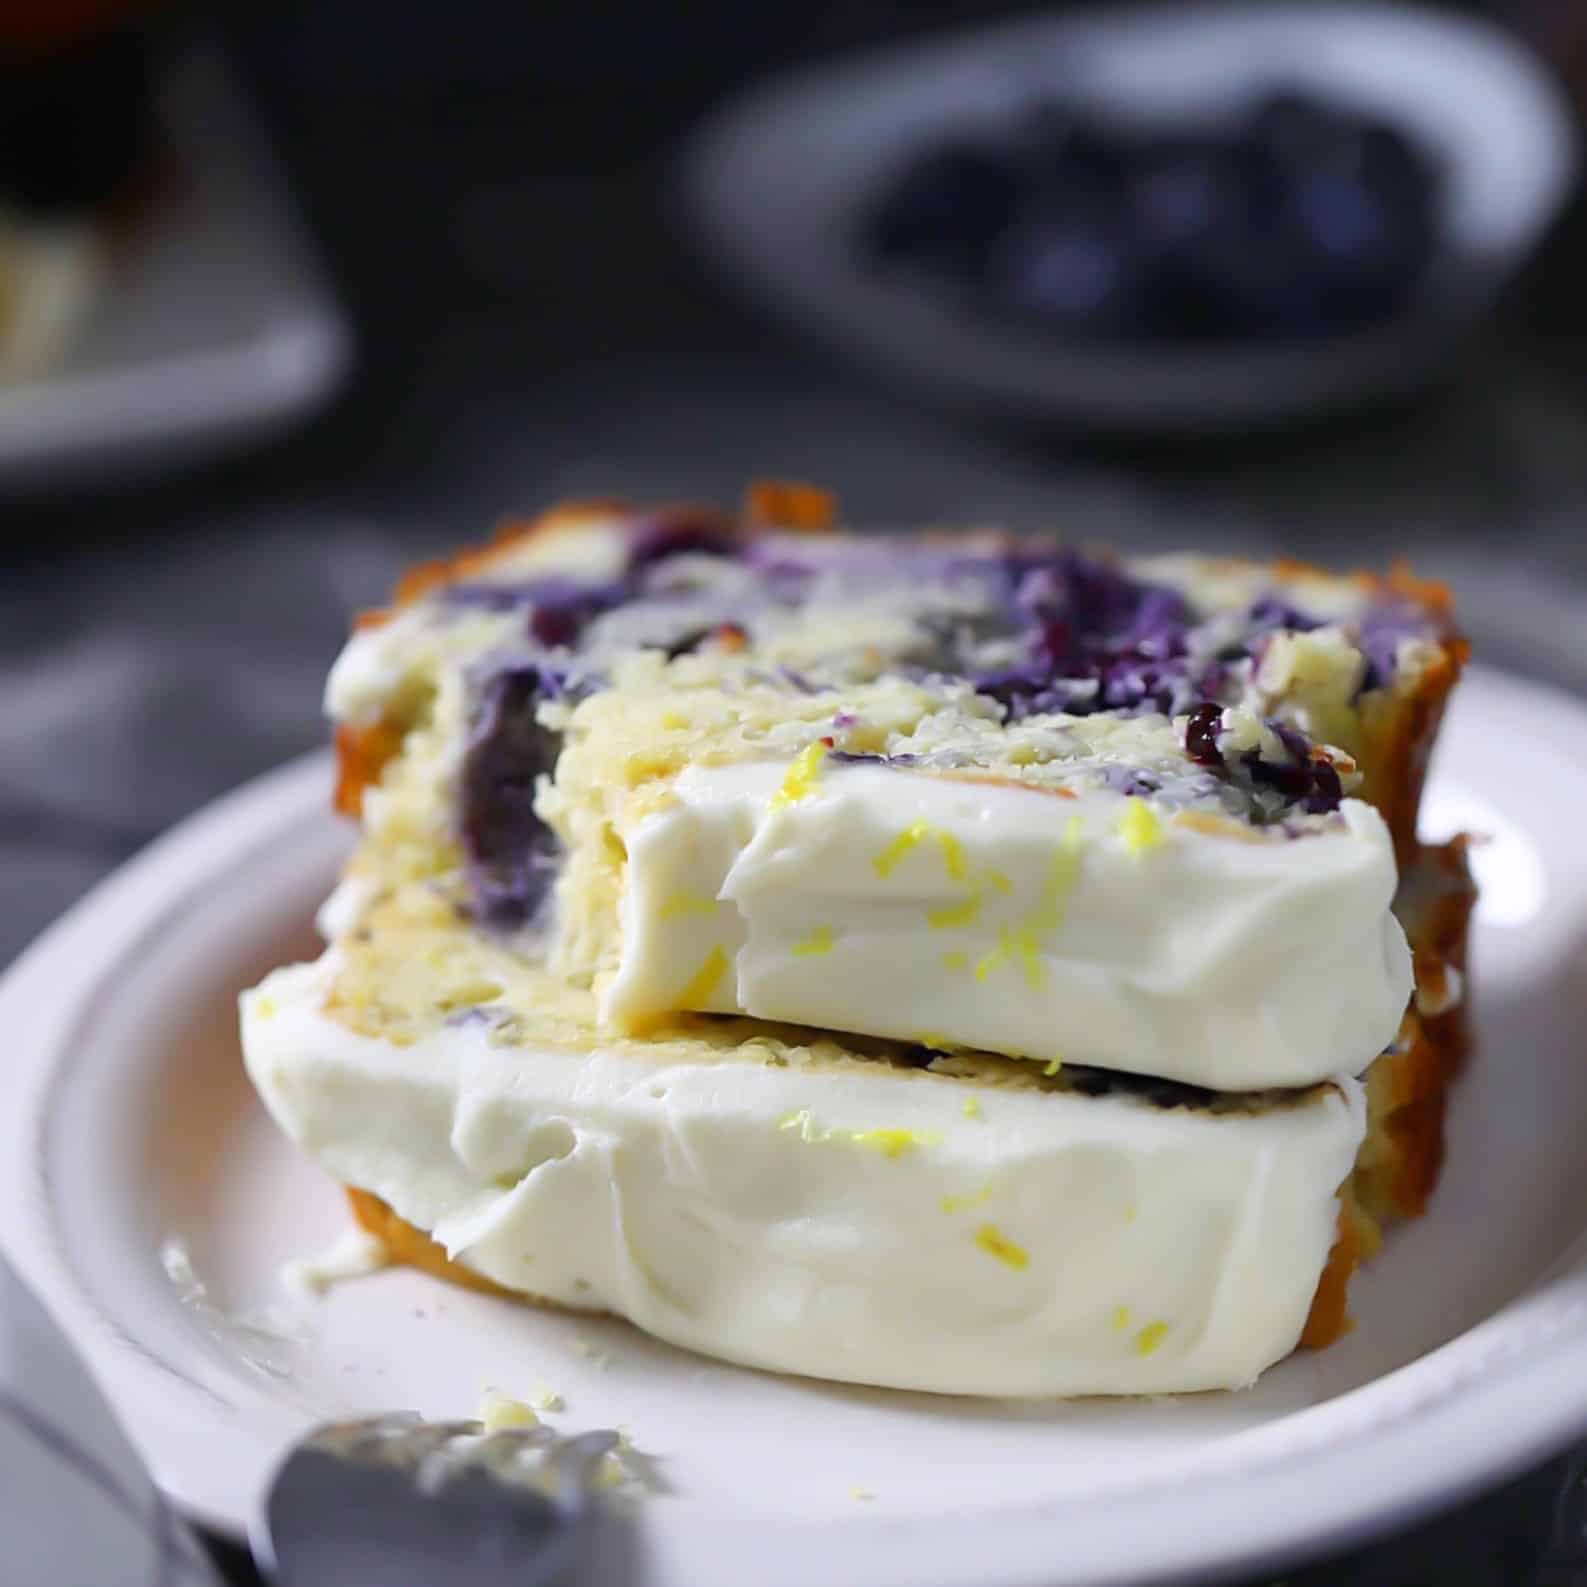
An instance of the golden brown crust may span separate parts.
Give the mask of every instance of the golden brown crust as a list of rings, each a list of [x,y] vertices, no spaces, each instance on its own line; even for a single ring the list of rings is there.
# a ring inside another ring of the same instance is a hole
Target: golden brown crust
[[[467,1288],[514,1299],[511,1292],[448,1258],[443,1248],[428,1235],[396,1215],[385,1202],[371,1193],[348,1186],[345,1193],[356,1223],[379,1239],[394,1262],[413,1267]]]
[[[1348,1282],[1358,1264],[1376,1250],[1388,1221],[1421,1217],[1438,1181],[1444,1157],[1444,1125],[1450,1088],[1469,1052],[1469,981],[1465,973],[1468,927],[1475,894],[1466,861],[1467,840],[1463,836],[1447,844],[1420,850],[1416,864],[1429,894],[1410,903],[1404,924],[1415,949],[1418,995],[1406,1015],[1394,1050],[1379,1058],[1367,1073],[1368,1129],[1352,1179],[1342,1190],[1339,1231],[1300,1342],[1307,1348],[1323,1348],[1349,1328],[1345,1305]],[[1447,1001],[1425,1015],[1416,1006],[1432,994]]]
[[[1416,824],[1428,763],[1447,702],[1469,654],[1469,644],[1452,634],[1444,640],[1441,651],[1426,668],[1412,691],[1397,698],[1368,726],[1365,753],[1360,757],[1364,781],[1358,795],[1380,809],[1393,837],[1396,854],[1403,868],[1417,854]]]
[[[1376,1216],[1420,1217],[1437,1182],[1443,1158],[1443,1127],[1448,1093],[1469,1052],[1469,980],[1466,963],[1469,922],[1476,895],[1467,864],[1467,841],[1463,836],[1444,846],[1422,850],[1422,864],[1435,871],[1438,884],[1432,897],[1422,902],[1406,927],[1416,945],[1418,1003],[1427,1003],[1431,995],[1443,996],[1444,1006],[1429,1004],[1433,1011],[1408,1015],[1409,1030],[1401,1050],[1380,1061],[1379,1096],[1371,1099],[1381,1110],[1378,1132],[1383,1137],[1385,1172],[1377,1189],[1383,1198],[1381,1206],[1363,1197],[1367,1211]]]
[[[382,719],[365,726],[338,723],[334,736],[336,776],[332,804],[336,813],[355,819],[361,815],[364,790],[377,782],[385,766],[400,749],[404,734],[399,726]]]
[[[743,520],[752,528],[775,528],[822,532],[832,530],[836,519],[837,499],[833,493],[807,483],[768,479],[751,482],[745,493]]]
[[[422,597],[435,587],[470,577],[529,540],[549,537],[587,523],[590,519],[625,515],[634,511],[631,504],[619,498],[568,501],[561,503],[530,519],[505,519],[496,526],[485,546],[466,547],[449,558],[430,559],[411,568],[400,577],[393,594],[393,608],[400,608]],[[700,509],[684,508],[662,508],[663,512]]]
[[[366,1191],[347,1187],[345,1193],[357,1224],[380,1240],[393,1262],[409,1266],[462,1287],[516,1302],[583,1312],[589,1315],[612,1315],[601,1309],[570,1307],[527,1292],[508,1290],[448,1257],[444,1249],[427,1234],[397,1216],[383,1200]]]
[[[1342,1198],[1335,1241],[1324,1269],[1299,1341],[1300,1348],[1322,1349],[1335,1342],[1350,1329],[1347,1307],[1349,1282],[1365,1253],[1365,1244],[1350,1202]]]

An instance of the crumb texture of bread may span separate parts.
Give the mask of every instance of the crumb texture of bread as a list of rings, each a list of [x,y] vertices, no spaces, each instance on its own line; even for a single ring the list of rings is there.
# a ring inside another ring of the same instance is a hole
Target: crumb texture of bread
[[[1415,818],[1428,757],[1446,701],[1470,648],[1454,629],[1447,590],[1397,567],[1386,577],[1363,573],[1342,577],[1292,560],[1269,563],[1177,555],[1139,558],[1125,565],[1131,575],[1181,590],[1195,613],[1234,611],[1269,598],[1292,601],[1324,623],[1362,622],[1361,643],[1377,653],[1374,661],[1361,649],[1323,647],[1296,633],[1257,669],[1255,702],[1359,761],[1360,794],[1384,811],[1403,864],[1414,854]],[[619,577],[636,537],[679,521],[706,524],[726,542],[753,546],[770,525],[829,528],[837,511],[833,499],[811,487],[770,483],[751,488],[742,520],[706,507],[679,506],[639,509],[619,501],[570,502],[532,519],[506,522],[489,545],[415,568],[400,582],[392,608],[360,619],[367,631],[449,586],[476,580],[510,585],[561,574],[595,581]],[[363,788],[376,780],[416,717],[399,689],[394,700],[366,697],[354,705],[349,724],[366,730],[383,721],[389,731],[382,736],[338,735],[338,809],[357,810]],[[896,555],[950,546],[975,556],[1021,555],[1050,542],[984,532],[953,538],[938,536],[890,537]],[[886,666],[886,629],[867,636],[874,668]],[[1391,682],[1362,685],[1363,669],[1395,667]],[[792,665],[794,656],[767,658]]]
[[[348,1203],[357,1224],[382,1242],[392,1261],[420,1270],[464,1288],[511,1299],[527,1299],[531,1297],[517,1295],[448,1257],[443,1249],[427,1234],[401,1219],[381,1199],[366,1191],[348,1186],[346,1193]]]

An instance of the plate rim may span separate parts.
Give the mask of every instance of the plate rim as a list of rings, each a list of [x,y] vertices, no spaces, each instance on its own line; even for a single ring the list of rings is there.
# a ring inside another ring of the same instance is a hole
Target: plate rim
[[[863,1508],[830,1535],[842,1542],[822,1568],[827,1581],[882,1587],[1035,1587],[1039,1582],[1148,1583],[1290,1563],[1411,1521],[1542,1458],[1587,1428],[1587,1272],[1577,1266],[1417,1360],[1321,1404],[1254,1429],[1199,1448],[1188,1476],[1170,1465],[1143,1480],[1068,1500],[980,1508],[974,1528],[952,1514],[932,1523]],[[329,756],[322,749],[254,780],[174,827],[92,891],[37,940],[0,979],[0,1028],[17,1032],[0,1122],[0,1249],[62,1327],[123,1421],[158,1485],[178,1506],[225,1533],[245,1533],[258,1495],[234,1491],[257,1477],[260,1461],[237,1447],[285,1436],[289,1417],[268,1393],[226,1375],[227,1393],[212,1394],[202,1362],[180,1390],[137,1340],[120,1331],[57,1242],[35,1151],[69,1052],[65,1038],[130,949],[191,892],[282,840],[302,842],[325,816]],[[712,1521],[710,1558],[702,1557],[700,1507],[681,1510],[661,1501],[645,1514],[646,1582],[672,1587],[730,1587],[750,1559],[767,1584],[807,1582],[817,1530],[810,1522],[720,1515]],[[1587,704],[1550,686],[1474,667],[1462,693],[1481,709],[1548,715],[1552,737],[1587,741]],[[1260,1438],[1305,1419],[1308,1436]],[[254,1413],[283,1430],[252,1426]]]

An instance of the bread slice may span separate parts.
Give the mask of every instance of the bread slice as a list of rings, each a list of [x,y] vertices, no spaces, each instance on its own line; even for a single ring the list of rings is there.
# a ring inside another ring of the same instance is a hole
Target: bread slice
[[[245,1049],[254,1083],[284,1129],[353,1192],[354,1213],[403,1259],[469,1286],[578,1309],[613,1311],[674,1342],[748,1364],[890,1386],[997,1394],[1159,1392],[1240,1386],[1297,1345],[1324,1346],[1345,1330],[1347,1281],[1392,1218],[1420,1213],[1437,1172],[1442,1109],[1463,1048],[1458,991],[1468,894],[1459,845],[1428,852],[1405,892],[1423,986],[1395,1043],[1359,1084],[1344,1078],[1299,1092],[1224,1093],[1097,1071],[873,1042],[853,1047],[820,1032],[691,1014],[649,1037],[601,1041],[587,994],[564,988],[481,936],[461,932],[422,882],[369,901],[321,962],[278,972],[245,1000]]]
[[[570,1308],[612,1311],[671,1343],[751,1366],[884,1386],[960,1394],[1164,1393],[1241,1386],[1295,1346],[1335,1235],[1338,1184],[1348,1175],[1366,1120],[1363,1087],[1348,1077],[1296,1092],[1220,1094],[1071,1067],[1057,1071],[983,1054],[938,1055],[879,1043],[853,1048],[819,1032],[691,1014],[647,1037],[603,1042],[590,1022],[588,994],[558,992],[500,959],[468,952],[412,898],[373,905],[369,941],[345,940],[317,964],[278,971],[244,1002],[245,1049],[251,1076],[279,1124],[331,1175],[375,1198],[475,1275],[511,1292]],[[503,988],[492,1017],[466,1001],[482,968]]]
[[[698,509],[627,515],[608,507],[572,510],[407,587],[413,603],[356,636],[333,671],[329,695],[341,749],[340,806],[352,810],[377,786],[358,864],[376,876],[428,875],[463,911],[597,996],[603,1029],[631,1033],[681,1010],[751,1015],[897,1039],[933,1032],[945,1045],[1127,1069],[1228,1090],[1304,1084],[1363,1068],[1393,1035],[1410,986],[1409,958],[1391,917],[1391,826],[1413,822],[1417,779],[1393,768],[1424,760],[1438,706],[1463,653],[1437,597],[1410,583],[1333,579],[1310,570],[1173,557],[1127,562],[989,534],[872,539],[760,531]],[[1379,730],[1416,717],[1422,737],[1411,747]],[[1377,789],[1390,828],[1347,793]]]
[[[1339,1191],[1338,1233],[1310,1305],[1300,1342],[1302,1348],[1324,1349],[1349,1330],[1348,1285],[1358,1265],[1378,1251],[1390,1223],[1422,1217],[1437,1184],[1444,1156],[1444,1119],[1451,1087],[1470,1051],[1465,951],[1474,896],[1464,840],[1422,849],[1400,898],[1415,953],[1418,993],[1406,1013],[1396,1042],[1366,1072],[1367,1128],[1351,1174]],[[425,1232],[404,1221],[373,1193],[350,1187],[346,1193],[356,1221],[384,1242],[394,1259],[458,1284],[507,1297],[514,1295],[452,1258]]]

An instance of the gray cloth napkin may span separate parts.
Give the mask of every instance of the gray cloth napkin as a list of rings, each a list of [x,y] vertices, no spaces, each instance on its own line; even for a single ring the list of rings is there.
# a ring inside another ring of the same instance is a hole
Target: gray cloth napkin
[[[382,599],[409,553],[360,523],[310,516],[293,527],[233,524],[212,539],[120,548],[39,568],[0,584],[0,873],[0,967],[102,875],[178,819],[257,774],[326,740],[319,704],[325,673],[345,634],[350,610]]]

